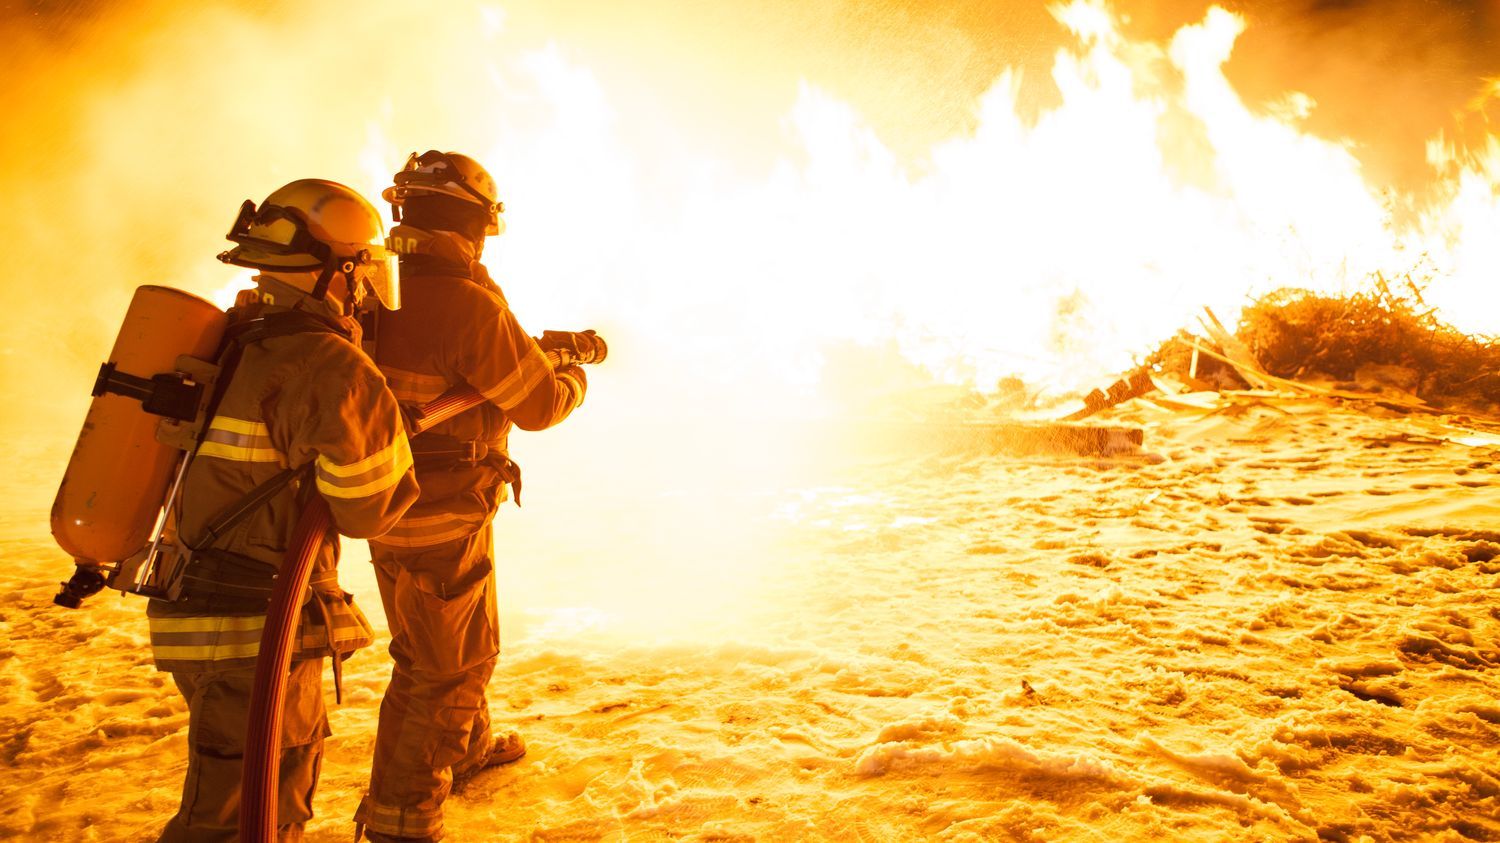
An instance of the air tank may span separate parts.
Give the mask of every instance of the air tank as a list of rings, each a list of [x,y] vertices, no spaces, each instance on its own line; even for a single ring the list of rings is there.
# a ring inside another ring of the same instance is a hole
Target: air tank
[[[156,440],[156,429],[162,417],[145,411],[141,399],[111,392],[97,393],[89,408],[51,512],[51,530],[58,545],[84,567],[119,562],[139,552],[147,543],[158,519],[174,467],[183,452]],[[174,288],[150,285],[137,288],[108,360],[115,371],[147,380],[158,374],[174,372],[179,354],[212,361],[220,345],[227,323],[227,315],[211,302]]]

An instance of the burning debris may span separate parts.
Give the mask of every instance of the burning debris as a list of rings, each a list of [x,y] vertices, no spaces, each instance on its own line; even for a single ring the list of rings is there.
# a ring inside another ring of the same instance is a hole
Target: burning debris
[[[1338,297],[1290,287],[1261,297],[1244,309],[1235,332],[1228,331],[1210,308],[1200,318],[1202,336],[1183,329],[1152,352],[1141,365],[1108,385],[1083,395],[1083,407],[1054,420],[1016,420],[1016,411],[1036,408],[1036,398],[1017,377],[1002,379],[995,394],[986,399],[970,391],[951,398],[919,423],[925,444],[938,450],[1039,455],[1057,454],[1108,455],[1136,452],[1145,440],[1141,428],[1080,424],[1083,420],[1143,396],[1177,409],[1204,410],[1227,401],[1317,396],[1380,406],[1402,412],[1469,412],[1492,416],[1500,414],[1500,339],[1466,334],[1442,320],[1422,299],[1422,287],[1406,277],[1399,292],[1378,275],[1367,290]],[[1213,393],[1217,398],[1181,399],[1190,393]]]
[[[1184,390],[1231,392],[1253,389],[1326,395],[1374,402],[1405,409],[1500,414],[1500,341],[1488,336],[1467,334],[1442,320],[1422,299],[1420,287],[1410,285],[1404,293],[1393,291],[1383,278],[1377,278],[1369,290],[1336,297],[1300,289],[1284,289],[1260,298],[1244,309],[1235,332],[1230,335],[1210,314],[1204,325],[1207,338],[1183,331],[1162,344],[1146,358],[1141,370]]]

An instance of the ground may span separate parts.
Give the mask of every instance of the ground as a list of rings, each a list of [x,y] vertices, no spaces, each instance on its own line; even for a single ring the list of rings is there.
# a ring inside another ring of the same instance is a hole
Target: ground
[[[481,774],[450,801],[449,840],[1500,840],[1500,503],[1500,441],[1483,421],[1305,399],[1243,396],[1199,409],[1131,401],[1110,419],[1146,428],[1145,455],[1078,459],[930,453],[842,468],[835,477],[697,488],[687,476],[575,492],[566,508],[546,503],[557,487],[529,483],[527,507],[502,511],[498,534],[506,645],[491,691],[496,721],[523,731],[532,750],[519,764]],[[185,708],[166,676],[152,671],[140,602],[107,594],[79,612],[48,605],[69,564],[48,538],[44,511],[56,480],[57,452],[43,448],[13,465],[11,504],[0,518],[6,564],[0,580],[0,836],[21,840],[148,840],[175,807],[184,762]],[[383,641],[349,661],[309,840],[346,841],[364,782],[387,665]],[[351,546],[343,578],[383,629],[367,565]]]

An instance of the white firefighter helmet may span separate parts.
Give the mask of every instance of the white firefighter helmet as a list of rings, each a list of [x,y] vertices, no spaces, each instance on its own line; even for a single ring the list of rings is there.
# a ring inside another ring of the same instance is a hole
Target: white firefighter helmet
[[[344,272],[353,290],[363,281],[388,310],[400,308],[400,288],[396,255],[386,248],[383,225],[378,210],[358,192],[340,183],[319,179],[298,179],[272,192],[259,207],[247,199],[226,238],[237,245],[217,257],[225,263],[276,273],[318,273],[316,280],[305,291],[314,298],[323,299],[335,272]]]
[[[475,159],[459,153],[430,150],[422,154],[412,153],[401,170],[394,175],[394,184],[382,191],[382,197],[393,206],[394,220],[400,222],[400,206],[411,196],[424,194],[449,196],[477,206],[487,219],[486,235],[494,236],[503,232],[505,227],[503,219],[504,203],[498,199],[498,190],[492,176]]]

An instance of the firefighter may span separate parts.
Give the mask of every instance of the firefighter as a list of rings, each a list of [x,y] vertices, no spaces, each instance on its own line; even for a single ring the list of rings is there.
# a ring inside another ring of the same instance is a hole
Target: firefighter
[[[442,806],[454,780],[521,757],[526,747],[516,733],[492,734],[486,689],[500,651],[491,521],[510,484],[519,491],[519,470],[507,455],[507,434],[513,425],[536,431],[559,423],[583,401],[587,381],[578,366],[554,367],[511,312],[502,293],[479,261],[487,236],[499,234],[503,223],[494,180],[475,160],[460,154],[431,151],[411,157],[384,194],[397,220],[389,241],[399,254],[406,302],[399,312],[380,311],[371,330],[375,360],[402,405],[426,403],[454,385],[466,384],[482,392],[490,401],[412,439],[422,496],[389,533],[370,543],[377,580],[392,635],[393,673],[381,706],[369,791],[356,811],[356,822],[372,841],[436,841],[444,835]]]
[[[149,603],[148,618],[156,666],[171,673],[189,708],[189,760],[180,807],[160,835],[161,842],[238,840],[238,812],[249,697],[273,577],[281,563],[305,495],[325,497],[337,532],[364,539],[389,530],[419,495],[398,404],[359,345],[354,312],[368,291],[390,305],[398,304],[394,257],[385,252],[381,216],[371,204],[345,185],[305,178],[271,193],[258,208],[246,201],[228,236],[236,246],[219,257],[227,263],[259,270],[256,289],[241,294],[231,320],[217,402],[186,477],[178,516],[178,535],[186,547],[182,598]],[[316,558],[288,678],[282,727],[278,808],[280,840],[300,840],[311,811],[325,736],[330,735],[322,695],[323,657],[332,657],[337,685],[341,659],[372,640],[370,625],[337,581],[338,536],[330,531]]]

